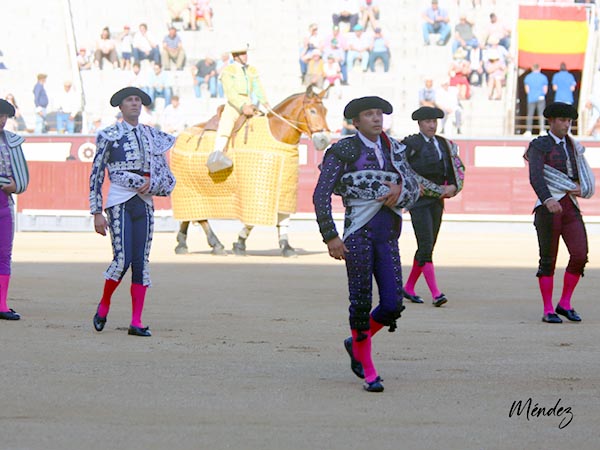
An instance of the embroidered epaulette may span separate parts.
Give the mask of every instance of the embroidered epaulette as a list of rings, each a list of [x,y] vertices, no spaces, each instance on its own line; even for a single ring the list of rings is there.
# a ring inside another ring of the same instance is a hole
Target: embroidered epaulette
[[[360,156],[361,150],[360,146],[356,142],[357,137],[352,136],[343,139],[339,141],[334,145],[330,149],[340,160],[346,163],[352,163],[358,160]]]
[[[406,137],[402,140],[402,143],[408,147],[418,150],[423,146],[424,142],[424,141],[421,137],[421,135],[417,133]]]
[[[112,125],[101,130],[98,134],[104,138],[110,141],[115,141],[120,139],[124,135],[124,131],[123,126],[118,123]]]
[[[555,143],[553,139],[549,136],[540,136],[531,141],[530,146],[542,152],[547,153],[551,151]]]
[[[4,133],[9,147],[15,147],[23,143],[25,140],[23,137],[17,134],[11,132],[5,129]]]

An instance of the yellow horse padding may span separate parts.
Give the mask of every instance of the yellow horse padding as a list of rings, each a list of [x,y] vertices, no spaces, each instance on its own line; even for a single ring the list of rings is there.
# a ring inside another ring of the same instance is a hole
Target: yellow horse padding
[[[176,186],[172,194],[172,206],[175,220],[188,221],[204,219],[237,219],[248,225],[276,226],[278,213],[295,213],[297,203],[298,165],[298,146],[280,142],[272,137],[267,117],[255,117],[250,120],[247,139],[245,143],[246,125],[242,127],[229,145],[228,155],[233,161],[233,168],[210,174],[206,166],[209,153],[213,150],[216,131],[206,131],[200,140],[202,128],[193,128],[186,130],[180,134],[171,153],[171,168],[177,180]]]

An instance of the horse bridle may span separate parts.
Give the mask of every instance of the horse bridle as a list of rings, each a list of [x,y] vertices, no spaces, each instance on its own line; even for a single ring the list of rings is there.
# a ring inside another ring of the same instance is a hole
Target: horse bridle
[[[286,123],[290,126],[298,131],[298,132],[303,133],[304,131],[294,124],[305,124],[311,135],[320,131],[313,131],[310,126],[310,124],[306,115],[306,111],[303,105],[302,111],[303,109],[304,122],[296,121],[292,121],[282,116],[273,110],[274,109],[269,108],[268,111],[281,120]],[[307,102],[302,103],[305,104]]]

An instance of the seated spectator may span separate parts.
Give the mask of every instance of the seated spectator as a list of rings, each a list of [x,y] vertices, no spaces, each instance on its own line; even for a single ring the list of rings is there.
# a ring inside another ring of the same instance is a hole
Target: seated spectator
[[[141,71],[140,63],[135,63],[135,61],[132,65],[130,74],[129,75],[128,80],[126,84],[128,86],[137,87],[141,89],[149,95],[148,77],[146,73]]]
[[[441,119],[441,128],[440,133],[443,134],[446,132],[445,126],[449,117],[454,115],[454,124],[457,130],[457,134],[461,134],[462,120],[462,107],[458,98],[458,92],[456,87],[449,87],[449,80],[444,80],[438,90],[436,90],[436,106],[444,111],[445,114],[443,119]]]
[[[302,42],[302,46],[300,50],[300,54],[299,61],[301,73],[301,79],[303,79],[306,74],[307,67],[307,63],[310,58],[310,54],[314,49],[318,49],[320,45],[320,38],[318,34],[318,25],[315,23],[311,23],[308,28],[308,34],[304,37]]]
[[[183,23],[187,19],[189,6],[189,0],[166,0],[166,4],[169,15],[170,23],[171,27],[174,22]]]
[[[366,31],[367,25],[371,25],[373,29],[379,28],[379,18],[380,14],[379,1],[377,0],[360,0],[360,22]]]
[[[355,62],[358,59],[361,63],[361,68],[364,73],[368,70],[369,56],[369,49],[371,45],[371,39],[364,33],[362,25],[358,24],[354,28],[352,33],[348,40],[348,49],[346,59],[348,70],[352,70]]]
[[[334,26],[339,26],[340,22],[344,22],[349,24],[349,29],[352,31],[359,21],[359,17],[360,9],[358,0],[336,0],[334,4],[334,11],[332,15],[332,21]]]
[[[372,39],[371,47],[370,45],[369,50],[369,67],[371,72],[375,72],[375,64],[378,59],[380,59],[384,66],[384,72],[388,72],[389,68],[390,58],[390,52],[388,40],[383,37],[381,28],[375,28],[375,33]]]
[[[95,46],[94,63],[97,68],[102,69],[103,67],[103,60],[106,59],[113,65],[113,68],[119,68],[118,55],[117,57],[116,45],[110,34],[109,28],[105,26],[102,30],[100,37],[96,42]]]
[[[324,52],[329,55],[332,55],[340,66],[341,72],[342,77],[341,82],[342,85],[347,85],[348,74],[347,73],[346,55],[346,51],[340,47],[338,40],[334,37],[326,47],[325,46]]]
[[[213,31],[212,16],[213,18],[213,11],[209,0],[192,0],[189,5],[190,13],[190,30],[196,30],[199,28],[197,26],[198,20],[203,20],[205,23],[209,31]]]
[[[124,25],[123,30],[119,36],[118,43],[118,49],[120,56],[121,70],[128,70],[131,68],[131,64],[133,55],[133,35],[131,34],[129,25]]]
[[[490,17],[490,22],[485,29],[483,41],[486,45],[490,45],[490,39],[494,39],[503,47],[507,50],[509,50],[511,41],[511,30],[503,22],[499,21],[495,13],[492,12],[489,17]]]
[[[171,98],[171,103],[166,107],[162,113],[160,122],[162,131],[171,134],[176,135],[183,131],[185,127],[184,115],[180,106],[180,101],[179,96],[173,95]]]
[[[192,74],[194,78],[194,89],[196,97],[199,98],[202,96],[201,85],[205,84],[212,98],[217,97],[217,71],[216,64],[213,58],[209,56],[207,56],[198,62],[192,69]]]
[[[92,67],[92,62],[85,48],[81,47],[78,53],[76,58],[79,70],[90,70]]]
[[[468,77],[471,71],[469,62],[465,59],[467,55],[467,51],[459,47],[459,52],[461,49],[464,53],[457,55],[458,57],[451,64],[449,72],[449,86],[457,88],[459,100],[466,100],[470,99],[471,95],[470,85]]]
[[[422,16],[424,21],[422,28],[424,43],[426,46],[430,45],[430,34],[435,33],[439,34],[439,39],[436,44],[441,46],[446,45],[450,37],[451,31],[449,24],[449,18],[448,13],[446,10],[439,7],[438,0],[431,0],[431,6],[424,11]]]
[[[156,107],[155,102],[157,98],[164,98],[165,106],[171,104],[172,86],[168,74],[162,70],[162,67],[160,63],[156,63],[153,68],[153,73],[149,77],[149,91],[148,93],[152,100],[153,106]]]
[[[341,92],[339,89],[341,82],[342,77],[341,72],[341,68],[339,64],[336,60],[334,55],[329,54],[323,68],[324,70],[324,78],[325,78],[323,86],[324,88],[328,88],[330,86],[337,90],[337,94],[340,99],[341,97]]]
[[[455,27],[455,31],[454,40],[452,44],[452,53],[454,54],[458,48],[462,48],[468,51],[479,46],[478,40],[473,31],[473,24],[467,20],[466,14],[461,14],[459,19],[459,23]]]
[[[488,45],[484,52],[484,60],[489,59],[487,55],[489,51],[490,52],[497,55],[502,61],[507,67],[511,61],[511,56],[508,50],[499,44],[497,37],[493,37],[488,40]]]
[[[186,56],[181,38],[177,33],[177,29],[171,25],[168,34],[163,38],[161,60],[162,64],[165,70],[171,70],[171,63],[172,61],[175,65],[176,70],[183,70],[184,65],[186,60]]]
[[[72,81],[65,81],[63,85],[64,89],[56,97],[56,124],[57,132],[60,134],[64,133],[73,134],[75,130],[75,119],[77,115],[81,110],[81,98],[72,87]]]
[[[318,49],[314,49],[311,54],[311,58],[308,63],[306,76],[304,82],[305,85],[313,85],[322,89],[323,85],[325,76],[324,68],[321,51]]]
[[[332,40],[336,39],[340,48],[345,51],[347,50],[348,46],[348,42],[345,34],[341,32],[340,28],[337,24],[332,27],[332,32],[325,37],[322,42],[320,47],[321,51],[326,51]]]
[[[160,52],[155,40],[148,31],[147,25],[144,23],[139,24],[139,31],[134,36],[132,46],[133,44],[133,53],[134,61],[139,63],[140,61],[145,59],[155,63],[160,63]]]
[[[5,127],[8,131],[16,132],[21,131],[26,131],[27,127],[24,119],[18,106],[13,94],[10,93],[6,95],[5,100],[11,104],[15,108],[15,113],[13,117],[8,117]]]
[[[419,105],[421,106],[436,107],[436,91],[433,87],[433,80],[430,76],[425,79],[425,86],[419,90]]]
[[[470,72],[468,76],[470,85],[478,87],[482,85],[486,81],[487,77],[484,66],[484,51],[479,47],[473,49],[469,52],[468,59],[469,64]]]
[[[502,98],[503,86],[504,88],[507,72],[507,68],[505,64],[497,53],[497,52],[490,50],[488,53],[487,60],[485,64],[485,70],[488,75],[488,98],[491,100],[501,100]]]

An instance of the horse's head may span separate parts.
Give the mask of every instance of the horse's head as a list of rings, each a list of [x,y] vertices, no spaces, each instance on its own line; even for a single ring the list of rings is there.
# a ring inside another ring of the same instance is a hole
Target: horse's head
[[[312,139],[314,144],[317,149],[322,150],[329,144],[329,129],[326,120],[327,110],[323,104],[322,100],[327,91],[325,90],[319,93],[315,92],[310,85],[304,93],[296,94],[289,97],[273,108],[269,116],[271,123],[271,131],[274,137],[279,140],[291,144],[297,144],[302,133],[308,134]]]
[[[308,130],[307,132],[312,139],[314,145],[317,150],[324,150],[328,145],[330,141],[329,134],[329,130],[326,119],[327,110],[322,101],[329,88],[317,93],[313,90],[313,85],[309,85],[304,95],[303,108]]]

